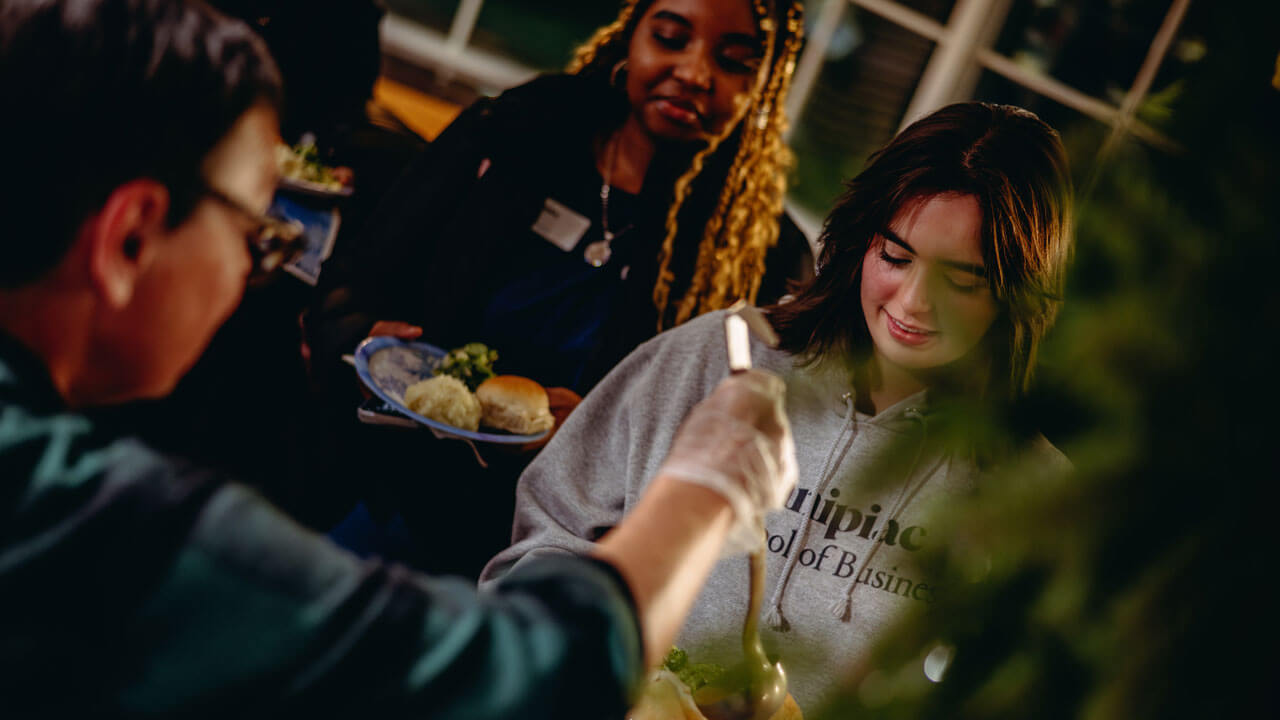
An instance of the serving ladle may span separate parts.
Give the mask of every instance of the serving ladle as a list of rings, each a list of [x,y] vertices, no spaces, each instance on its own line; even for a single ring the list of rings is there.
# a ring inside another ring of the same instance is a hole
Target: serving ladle
[[[787,678],[782,665],[770,661],[765,654],[758,630],[759,611],[763,595],[765,561],[762,552],[751,553],[751,597],[742,636],[745,659],[743,663],[725,672],[722,680],[696,694],[695,701],[708,720],[767,720],[782,707],[788,692]]]
[[[763,599],[766,567],[764,551],[765,530],[762,522],[757,528],[761,538],[760,549],[750,554],[750,598],[742,635],[744,662],[724,673],[723,681],[701,690],[695,698],[700,709],[709,720],[766,720],[778,711],[786,699],[788,688],[786,674],[780,663],[771,662],[765,654],[759,631],[759,615]],[[752,368],[749,335],[753,333],[762,341],[772,346],[778,343],[777,335],[759,310],[740,301],[729,308],[724,320],[730,373],[743,372]]]

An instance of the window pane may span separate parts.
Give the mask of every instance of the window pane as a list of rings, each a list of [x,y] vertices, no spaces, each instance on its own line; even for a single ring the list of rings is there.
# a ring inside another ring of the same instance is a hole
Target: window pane
[[[577,46],[589,39],[596,29],[612,21],[617,15],[621,3],[597,0],[556,0],[552,3],[542,0],[487,0],[482,8],[472,40],[475,46],[503,55],[538,70],[563,70]]]
[[[819,216],[824,216],[842,190],[844,182],[861,170],[869,154],[885,144],[894,135],[934,47],[934,43],[872,13],[851,7],[836,31],[823,66],[799,118],[795,118],[791,143],[798,159],[790,195],[792,201]],[[936,0],[931,7],[950,9],[951,0]],[[927,0],[919,0],[912,5],[924,6]]]
[[[1019,63],[1036,69],[1091,96],[1118,104],[1132,85],[1151,44],[1171,4],[1170,0],[1037,0],[1033,2],[1012,2],[1005,24],[995,46],[995,50]]]
[[[407,18],[444,33],[448,32],[455,12],[460,4],[460,0],[383,0],[383,3],[389,11]]]
[[[543,0],[487,0],[483,4],[470,41],[471,46],[503,56],[537,70],[560,70],[566,65],[575,47],[589,38],[595,29],[613,20],[621,6],[621,2],[603,2],[599,0],[556,0],[555,4]],[[391,11],[444,33],[448,32],[461,0],[383,0]]]
[[[898,4],[915,10],[945,25],[955,4],[955,0],[901,0]]]
[[[1215,9],[1212,4],[1192,2],[1174,40],[1165,56],[1145,99],[1138,109],[1139,119],[1157,129],[1167,128],[1172,118],[1173,108],[1179,97],[1181,83],[1193,75],[1204,71],[1204,60],[1212,53],[1223,53],[1226,49],[1222,47],[1223,37],[1216,38],[1217,46],[1210,46],[1209,39],[1212,35],[1211,16]]]

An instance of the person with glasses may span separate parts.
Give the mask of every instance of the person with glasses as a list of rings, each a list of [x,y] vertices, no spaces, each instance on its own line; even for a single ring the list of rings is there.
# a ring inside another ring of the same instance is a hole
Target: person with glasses
[[[304,227],[295,219],[273,217],[249,208],[245,204],[214,188],[206,186],[203,190],[207,196],[245,218],[252,228],[246,238],[252,262],[247,284],[253,285],[265,282],[294,255],[300,250]]]
[[[727,537],[782,500],[795,476],[793,447],[776,377],[759,371],[730,380],[691,417],[645,508],[583,556],[538,562],[482,594],[464,580],[431,578],[375,559],[363,561],[290,520],[251,490],[209,469],[163,455],[88,414],[89,409],[168,394],[238,304],[247,282],[279,267],[298,228],[263,215],[275,190],[280,80],[274,64],[253,32],[195,0],[0,0],[0,138],[12,182],[0,200],[0,493],[0,695],[4,717],[275,716],[620,717],[646,666],[660,659]]]

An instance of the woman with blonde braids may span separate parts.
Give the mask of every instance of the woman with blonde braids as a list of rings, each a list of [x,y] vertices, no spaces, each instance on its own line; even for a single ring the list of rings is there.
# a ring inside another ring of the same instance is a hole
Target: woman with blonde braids
[[[755,1],[754,7],[765,37],[761,67],[755,78],[757,85],[733,118],[700,149],[675,185],[675,199],[667,213],[666,232],[659,256],[659,273],[652,292],[660,327],[681,323],[700,312],[722,308],[741,298],[757,301],[766,267],[765,255],[777,242],[786,178],[793,157],[782,139],[786,121],[783,105],[801,38],[800,4]],[[618,21],[599,31],[593,40],[580,49],[569,70],[582,74],[625,69],[634,43],[636,20],[647,12],[660,18],[665,11],[644,2],[628,3]],[[692,271],[677,273],[677,256],[687,260],[692,243],[680,243],[681,254],[677,255],[676,238],[695,235],[699,236]],[[714,210],[698,213],[687,201],[696,187],[708,197],[716,197]],[[646,88],[629,73],[625,87],[634,107],[641,105]],[[708,159],[716,156],[731,163],[727,172],[704,172]],[[692,222],[693,232],[681,232],[681,219],[700,219],[706,214],[705,222]]]
[[[349,278],[325,269],[341,282],[310,315],[308,329],[315,380],[328,397],[335,437],[329,447],[354,444],[351,467],[336,466],[336,474],[404,475],[369,471],[368,457],[393,467],[427,464],[452,468],[460,478],[477,471],[470,448],[415,433],[411,439],[355,423],[356,382],[339,359],[368,334],[392,334],[448,348],[476,340],[499,351],[498,372],[527,376],[549,387],[553,413],[561,417],[627,353],[665,328],[742,298],[773,303],[814,272],[809,243],[782,211],[784,185],[793,157],[781,140],[786,124],[783,104],[802,36],[802,8],[797,0],[626,0],[618,17],[579,49],[567,73],[546,75],[466,109],[410,168],[365,227]],[[441,567],[439,553],[429,553],[435,569],[473,575],[509,539],[510,492],[487,493],[492,529],[468,525],[469,540],[480,537],[455,563]],[[457,529],[430,508],[474,504],[471,497],[406,497],[397,487],[393,502],[427,544],[457,541]],[[511,486],[530,456],[512,457],[489,451],[483,487]]]
[[[812,276],[812,255],[807,241],[783,212],[784,191],[793,156],[781,139],[787,123],[783,106],[802,36],[802,8],[795,0],[626,0],[617,19],[579,49],[566,74],[545,76],[469,108],[447,129],[384,202],[364,236],[351,299],[340,303],[349,332],[332,355],[346,353],[365,332],[417,337],[442,347],[480,340],[499,350],[502,370],[584,393],[630,350],[659,331],[742,298],[765,304],[786,295],[788,283]]]

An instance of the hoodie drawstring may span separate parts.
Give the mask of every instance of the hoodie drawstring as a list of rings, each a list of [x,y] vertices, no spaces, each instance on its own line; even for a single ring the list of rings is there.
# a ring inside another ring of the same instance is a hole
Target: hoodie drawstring
[[[923,415],[917,408],[907,408],[905,415],[920,424],[922,438],[914,458],[906,474],[898,495],[888,513],[888,520],[896,521],[900,514],[932,475],[932,470],[921,474],[920,479],[912,486],[909,481],[915,472],[927,444],[927,425]],[[876,540],[869,551],[864,554],[862,561],[852,575],[845,591],[830,607],[832,614],[845,623],[851,621],[852,596],[856,589],[861,575],[883,543]]]
[[[820,480],[814,491],[816,503],[826,490],[849,448],[852,444],[854,434],[855,416],[854,402],[852,393],[846,392],[842,397],[846,405],[846,413],[841,430],[829,453],[820,476]],[[798,558],[801,552],[797,551],[791,555],[783,569],[769,603],[764,620],[767,626],[776,631],[783,632],[791,629],[781,609],[782,595],[795,567]],[[802,525],[799,537],[799,548],[805,548],[813,520],[809,512]],[[846,443],[846,434],[849,436]]]

